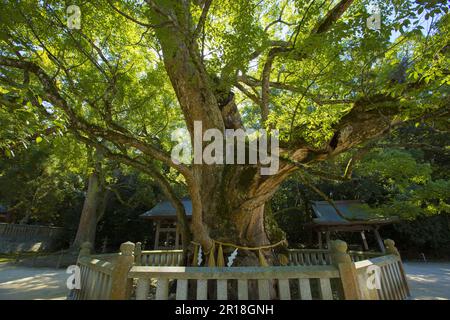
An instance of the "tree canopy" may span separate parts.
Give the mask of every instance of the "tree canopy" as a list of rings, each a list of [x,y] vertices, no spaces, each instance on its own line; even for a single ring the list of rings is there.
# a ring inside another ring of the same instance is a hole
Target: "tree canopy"
[[[231,239],[236,242],[256,245],[270,241],[261,231],[265,203],[271,199],[282,182],[297,170],[314,170],[320,162],[371,142],[399,127],[413,123],[427,123],[437,129],[448,128],[450,27],[447,1],[428,0],[406,1],[379,1],[376,9],[371,1],[352,1],[224,0],[73,1],[81,14],[80,29],[75,28],[67,21],[76,18],[64,1],[4,1],[0,14],[0,119],[2,123],[0,147],[8,158],[31,141],[38,143],[47,135],[57,133],[70,136],[99,150],[111,159],[135,167],[153,178],[179,210],[179,220],[183,221],[183,210],[172,184],[185,185],[193,201],[193,228],[195,237],[208,249],[214,238]],[[204,129],[262,128],[279,131],[281,166],[275,175],[264,177],[251,165],[188,165],[172,161],[170,151],[174,144],[170,134],[177,128],[188,128],[192,138],[194,121],[202,121]],[[408,170],[417,170],[417,164],[403,152],[394,150],[389,153],[373,154],[381,175],[388,174],[397,159]],[[413,184],[429,181],[430,170],[423,164],[413,178]],[[379,27],[369,28],[368,18],[379,14],[381,23]],[[375,163],[367,162],[366,171],[374,170]],[[401,176],[397,176],[397,186],[404,188]],[[422,197],[424,192],[417,190],[411,197]]]

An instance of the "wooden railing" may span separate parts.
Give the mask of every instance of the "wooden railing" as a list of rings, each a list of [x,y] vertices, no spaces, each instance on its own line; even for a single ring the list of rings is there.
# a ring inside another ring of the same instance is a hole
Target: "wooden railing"
[[[184,255],[182,250],[155,250],[153,251],[142,251],[139,265],[144,266],[184,266]]]
[[[0,253],[9,253],[27,251],[50,251],[56,248],[58,239],[64,229],[63,228],[46,226],[13,224],[0,223]]]
[[[331,242],[330,250],[290,250],[291,264],[300,264],[288,266],[212,268],[206,267],[180,267],[175,264],[182,264],[182,251],[141,251],[139,246],[129,242],[121,244],[121,252],[115,256],[110,255],[113,262],[99,260],[90,255],[90,250],[83,245],[78,262],[81,269],[81,288],[70,296],[75,299],[175,299],[179,300],[186,299],[299,299],[303,300],[316,299],[341,299],[400,300],[409,296],[409,291],[399,254],[392,240],[385,240],[387,254],[380,257],[372,257],[362,261],[353,262],[363,254],[359,253],[351,255],[345,242],[337,240]],[[378,270],[379,287],[373,287],[371,283],[373,270]],[[145,264],[164,264],[172,266],[153,266]]]
[[[328,265],[332,264],[331,260],[330,251],[327,249],[289,249],[289,259],[290,265]],[[358,251],[347,251],[353,262],[357,262],[366,259],[384,255],[380,252]]]
[[[127,279],[127,275],[134,262],[133,252],[135,245],[130,242],[123,243],[120,248],[120,253],[100,255],[91,255],[92,245],[88,242],[82,244],[79,256],[77,261],[77,265],[80,269],[80,288],[71,290],[67,299],[78,300],[114,300],[130,294],[132,287],[132,283]],[[110,260],[98,260],[104,258]]]
[[[80,267],[81,281],[81,290],[74,289],[73,296],[73,300],[109,300],[111,295],[112,277],[114,266],[112,263],[95,259],[88,257],[81,257],[78,261],[78,266]]]
[[[0,237],[19,239],[24,241],[32,239],[45,239],[52,238],[58,235],[62,232],[63,228],[59,227],[44,226],[36,225],[14,224],[0,223]]]
[[[395,248],[393,240],[386,240],[385,243],[389,254],[385,256],[373,258],[361,261],[355,263],[355,267],[357,271],[358,281],[360,289],[361,299],[372,300],[402,300],[410,297],[410,293],[403,266],[400,256]]]
[[[330,265],[331,263],[330,252],[326,249],[290,249],[289,252],[289,257],[290,265],[303,265],[307,266],[314,265]]]
[[[339,272],[334,266],[299,266],[277,267],[245,267],[225,268],[185,267],[150,267],[134,266],[129,273],[129,277],[137,280],[136,295],[137,300],[155,299],[160,300],[174,299],[179,300],[204,300],[214,298],[219,300],[236,299],[242,300],[253,299],[265,300],[270,299],[280,299],[284,300],[295,299],[309,300],[314,299],[332,300],[338,298],[338,291],[332,289],[330,280],[339,278]],[[151,293],[151,280],[156,280],[156,292]],[[312,282],[316,280],[317,288]],[[270,288],[277,288],[275,291]]]
[[[366,251],[350,251],[348,252],[353,262],[356,262],[364,260],[371,258],[382,256],[383,254],[382,252]]]

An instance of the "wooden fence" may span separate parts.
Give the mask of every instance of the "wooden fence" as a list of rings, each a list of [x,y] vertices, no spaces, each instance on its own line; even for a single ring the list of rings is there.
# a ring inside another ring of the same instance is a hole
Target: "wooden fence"
[[[0,223],[0,237],[24,240],[22,241],[37,239],[46,239],[53,238],[59,235],[63,228],[57,227],[46,226],[34,225],[16,224]]]
[[[314,299],[329,300],[338,299],[338,289],[332,290],[331,279],[339,279],[339,272],[334,266],[299,266],[277,267],[237,267],[233,268],[177,267],[150,267],[134,266],[129,273],[129,277],[137,280],[136,292],[135,296],[137,300],[145,300],[153,298],[157,300],[166,300],[170,298],[178,300],[204,300],[213,298],[220,300],[234,299],[245,300],[252,299],[267,300],[273,298],[285,300],[296,299],[308,300]],[[156,280],[156,293],[150,294],[151,280]],[[318,286],[313,286],[316,279]]]
[[[50,250],[54,248],[59,237],[64,229],[59,227],[56,227],[33,225],[9,224],[5,223],[0,223],[0,252],[4,253],[28,251],[35,251]]]
[[[361,261],[355,263],[355,267],[357,271],[358,282],[360,288],[361,298],[367,300],[402,300],[409,297],[410,293],[402,262],[397,250],[395,248],[392,240],[386,240],[385,243],[390,254],[385,256],[373,258]]]
[[[183,256],[181,250],[141,251],[140,246],[129,242],[122,244],[120,253],[110,262],[93,258],[86,246],[82,247],[78,264],[81,268],[82,288],[71,296],[75,299],[175,299],[179,300],[190,299],[196,300],[209,299],[299,299],[303,300],[318,299],[322,300],[335,299],[357,300],[361,299],[380,300],[400,300],[409,297],[409,291],[399,255],[392,240],[386,240],[387,255],[377,257],[369,257],[365,260],[354,262],[361,257],[361,253],[351,255],[345,242],[337,240],[332,242],[330,251],[322,250],[290,250],[291,264],[298,264],[287,266],[214,268],[204,267],[181,267]],[[379,270],[379,286],[372,287],[369,283],[373,269]],[[378,253],[369,253],[370,256],[379,255]]]
[[[184,255],[183,250],[159,250],[141,251],[141,242],[137,242],[134,251],[135,261],[135,265],[144,266],[184,266]]]
[[[81,281],[81,287],[84,290],[74,290],[73,297],[74,300],[109,300],[111,292],[112,280],[112,275],[114,267],[113,263],[94,259],[89,258],[91,257],[83,257],[78,260],[78,266],[80,267]]]
[[[330,265],[332,264],[330,255],[330,251],[327,249],[289,249],[289,264],[292,265]],[[369,258],[381,256],[384,254],[380,252],[358,251],[347,251],[353,262],[361,261]]]

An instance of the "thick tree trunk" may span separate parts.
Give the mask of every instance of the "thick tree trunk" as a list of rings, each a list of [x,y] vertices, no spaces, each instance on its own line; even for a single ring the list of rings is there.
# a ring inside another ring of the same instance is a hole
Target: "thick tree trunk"
[[[98,218],[98,210],[101,200],[102,195],[100,188],[99,174],[97,172],[93,172],[89,178],[88,188],[86,197],[84,203],[76,236],[72,246],[75,249],[79,248],[83,242],[88,242],[94,244],[95,239],[96,229]]]
[[[282,240],[283,236],[281,232],[273,232],[273,230],[279,230],[274,219],[266,219],[267,208],[266,203],[277,189],[278,185],[271,185],[270,190],[260,189],[261,181],[265,179],[259,175],[259,170],[256,166],[236,165],[227,165],[229,166],[216,168],[216,172],[222,173],[217,180],[211,175],[202,175],[196,179],[202,182],[199,187],[202,212],[202,226],[212,240],[234,244],[239,246],[256,247],[268,245]],[[234,265],[258,265],[258,251],[239,250]],[[268,263],[273,264],[278,263],[272,249],[262,251]],[[235,248],[232,247],[223,247],[224,253],[227,257]],[[195,224],[192,225],[194,238],[198,235]]]
[[[258,166],[251,165],[195,164],[192,167],[192,176],[185,175],[192,201],[193,211],[191,228],[195,240],[200,243],[206,252],[210,250],[215,240],[243,246],[255,247],[271,243],[264,226],[264,205],[274,193],[282,179],[260,177]],[[228,129],[242,128],[242,123],[234,101],[234,95],[227,86],[221,85],[221,80],[207,73],[195,36],[196,27],[190,14],[190,5],[189,1],[157,0],[150,3],[152,24],[161,26],[154,30],[162,49],[165,67],[179,102],[195,149],[200,137],[194,135],[195,121],[201,122],[203,135],[207,129],[216,129],[223,133]],[[237,262],[248,265],[257,265],[257,253],[241,250]],[[225,253],[232,248],[223,248]],[[266,256],[272,256],[269,249]],[[207,143],[203,142],[203,148]]]
[[[73,249],[77,249],[85,242],[89,242],[94,246],[96,233],[97,224],[104,214],[106,206],[106,191],[102,179],[100,157],[99,153],[96,151],[94,170],[89,177],[86,197],[84,203],[76,236],[71,246]]]

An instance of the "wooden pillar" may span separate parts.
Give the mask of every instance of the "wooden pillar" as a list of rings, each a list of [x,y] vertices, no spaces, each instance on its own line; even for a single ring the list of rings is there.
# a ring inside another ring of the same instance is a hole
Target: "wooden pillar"
[[[155,235],[155,240],[154,249],[157,250],[158,250],[159,246],[160,228],[160,220],[157,220],[156,230]]]
[[[380,235],[378,231],[378,228],[375,228],[374,231],[375,236],[379,247],[382,253],[385,253],[386,251],[386,250]]]
[[[89,242],[86,242],[82,243],[78,257],[79,260],[81,257],[85,257],[91,255],[92,248],[92,244]]]
[[[394,241],[390,239],[386,239],[385,241],[384,239],[384,243],[386,247],[386,252],[389,254],[395,255],[399,257],[400,259],[400,254],[398,250],[395,246],[395,242]]]
[[[365,231],[363,229],[361,232],[362,241],[363,241],[364,250],[367,251],[369,250],[367,240],[365,235]]]
[[[345,300],[360,300],[361,298],[358,282],[357,273],[355,266],[350,256],[347,252],[348,247],[346,242],[339,240],[335,240],[330,242],[331,259],[333,264],[338,268],[343,289],[344,295]]]
[[[128,300],[131,294],[132,287],[133,283],[133,279],[129,279],[128,276],[129,271],[134,263],[134,259],[133,252],[135,248],[135,244],[131,242],[126,242],[121,244],[120,249],[121,252],[118,257],[114,265],[114,268],[112,272],[111,287],[111,300]]]
[[[405,271],[403,267],[403,265],[400,254],[398,250],[395,245],[394,241],[390,239],[383,240],[386,247],[386,252],[389,254],[397,256],[399,258],[399,262],[398,264],[401,275],[405,284],[406,291],[408,296],[411,296],[410,291],[407,280]]]
[[[330,236],[330,232],[328,229],[326,232],[326,239],[327,249],[330,250],[330,241],[331,243]]]
[[[319,249],[322,249],[322,232],[320,231],[317,232],[318,236],[318,241]]]
[[[175,226],[176,230],[175,241],[175,249],[179,249],[180,245],[180,238],[179,225],[178,223],[174,223],[176,224]]]
[[[143,265],[142,264],[142,246],[141,242],[137,242],[135,246],[134,252],[134,256],[135,260],[134,261],[134,265],[139,266]]]

